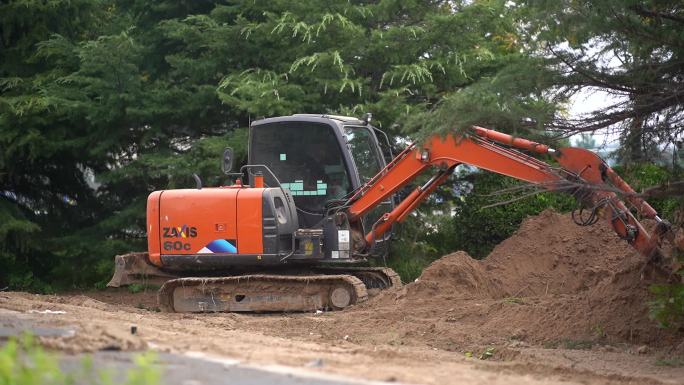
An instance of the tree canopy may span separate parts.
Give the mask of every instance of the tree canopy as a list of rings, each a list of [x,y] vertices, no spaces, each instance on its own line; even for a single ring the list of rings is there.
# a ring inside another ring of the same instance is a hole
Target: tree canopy
[[[15,0],[0,4],[0,267],[0,288],[7,286],[49,290],[53,284],[76,286],[101,282],[111,271],[113,254],[145,248],[144,216],[146,195],[153,190],[189,186],[196,172],[211,186],[222,182],[218,167],[222,147],[233,146],[239,159],[246,160],[247,125],[256,118],[295,113],[332,113],[359,116],[372,111],[376,123],[393,137],[420,136],[478,124],[548,138],[549,130],[563,133],[610,128],[621,130],[628,159],[642,160],[650,144],[682,137],[682,5],[676,1],[592,1],[414,0],[342,1],[228,0],[221,1],[57,0],[46,2]],[[620,97],[615,104],[577,121],[563,114],[571,94],[588,87],[605,89]]]
[[[571,117],[559,115],[550,126],[565,133],[588,132],[605,129],[619,133],[622,142],[621,155],[627,161],[647,161],[657,159],[658,144],[680,142],[684,133],[684,110],[681,101],[684,94],[684,4],[678,1],[617,0],[613,1],[535,1],[520,1],[519,11],[527,23],[523,37],[531,47],[550,61],[546,66],[557,74],[555,88],[561,93],[575,93],[582,90],[602,91],[610,96],[609,103],[583,116]]]

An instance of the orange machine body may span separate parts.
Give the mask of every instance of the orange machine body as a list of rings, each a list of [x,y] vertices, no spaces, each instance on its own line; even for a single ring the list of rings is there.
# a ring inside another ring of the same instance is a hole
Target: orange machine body
[[[168,267],[164,260],[166,256],[182,257],[200,255],[210,257],[214,256],[247,255],[253,256],[255,260],[263,253],[262,220],[262,210],[263,188],[235,188],[226,187],[222,188],[187,189],[156,191],[148,196],[147,209],[147,225],[149,258],[151,263],[160,267]]]

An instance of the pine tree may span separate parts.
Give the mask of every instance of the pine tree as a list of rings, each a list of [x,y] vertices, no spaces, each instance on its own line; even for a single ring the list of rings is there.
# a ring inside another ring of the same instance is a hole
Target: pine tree
[[[684,4],[677,0],[655,1],[651,0],[567,1],[534,1],[517,2],[516,10],[521,22],[524,39],[530,48],[530,53],[546,57],[545,70],[555,73],[555,91],[567,95],[583,90],[598,90],[610,95],[609,105],[577,119],[571,119],[559,114],[553,120],[550,126],[566,135],[603,129],[613,130],[621,135],[621,158],[626,162],[648,162],[659,155],[658,145],[677,142],[684,134],[684,104],[680,101],[684,91],[684,49],[681,43],[684,38]]]

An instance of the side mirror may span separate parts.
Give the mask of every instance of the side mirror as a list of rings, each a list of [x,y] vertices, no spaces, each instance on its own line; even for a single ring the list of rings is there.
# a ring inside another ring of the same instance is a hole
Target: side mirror
[[[225,175],[231,173],[233,164],[233,149],[229,147],[228,147],[224,149],[221,166],[222,171]]]

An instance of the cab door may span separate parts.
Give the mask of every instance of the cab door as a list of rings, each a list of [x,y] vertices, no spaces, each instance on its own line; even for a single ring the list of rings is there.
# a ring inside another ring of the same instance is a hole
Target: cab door
[[[351,154],[359,179],[361,185],[365,184],[382,170],[386,164],[376,136],[372,129],[366,126],[346,125],[344,131],[347,142],[347,146]],[[364,216],[363,220],[364,228],[366,232],[370,231],[374,223],[386,213],[390,212],[395,207],[391,197],[384,201]],[[387,254],[390,239],[393,232],[389,231],[384,234],[382,239],[377,239],[376,243],[371,251],[372,254],[381,256]]]

